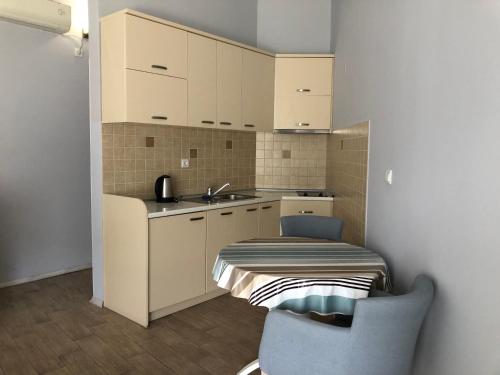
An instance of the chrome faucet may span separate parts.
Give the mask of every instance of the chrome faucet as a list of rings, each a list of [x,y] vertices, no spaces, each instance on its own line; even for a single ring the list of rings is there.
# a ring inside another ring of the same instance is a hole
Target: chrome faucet
[[[207,196],[211,198],[215,197],[215,196],[223,190],[231,186],[229,182],[223,185],[218,189],[214,192],[212,192],[213,187],[209,187],[207,190]]]

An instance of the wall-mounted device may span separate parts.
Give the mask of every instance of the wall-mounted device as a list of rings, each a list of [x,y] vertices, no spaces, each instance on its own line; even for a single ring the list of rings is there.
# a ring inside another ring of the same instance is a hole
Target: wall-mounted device
[[[0,20],[8,21],[37,28],[48,31],[62,34],[68,32],[71,26],[71,7],[67,5],[58,3],[50,0],[32,0],[28,1],[10,0],[0,0]]]

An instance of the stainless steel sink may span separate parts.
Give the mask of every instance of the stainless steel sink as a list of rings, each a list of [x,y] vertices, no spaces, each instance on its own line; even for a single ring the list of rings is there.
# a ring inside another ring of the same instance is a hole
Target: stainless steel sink
[[[233,193],[226,194],[217,195],[209,199],[205,196],[186,197],[181,200],[185,201],[206,204],[213,204],[236,201],[252,199],[259,198],[256,196]]]

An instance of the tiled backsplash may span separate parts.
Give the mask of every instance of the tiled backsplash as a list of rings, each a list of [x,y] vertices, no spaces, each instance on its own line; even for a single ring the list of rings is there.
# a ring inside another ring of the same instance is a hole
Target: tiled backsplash
[[[124,124],[103,124],[103,174],[104,192],[146,198],[154,198],[154,183],[157,177],[163,174],[169,174],[173,179],[175,195],[197,194],[205,192],[208,186],[218,186],[228,182],[232,183],[231,190],[255,188],[256,138],[255,133],[247,132],[154,125]],[[190,164],[189,168],[181,168],[181,159],[189,159]]]
[[[364,246],[365,240],[366,191],[367,183],[368,149],[369,122],[365,122],[346,129],[336,130],[329,138],[328,143],[327,166],[327,175],[326,182],[327,188],[335,191],[336,196],[334,204],[334,216],[344,219],[343,241]]]
[[[277,134],[257,132],[256,155],[256,188],[282,188],[325,189],[327,135],[297,134]]]

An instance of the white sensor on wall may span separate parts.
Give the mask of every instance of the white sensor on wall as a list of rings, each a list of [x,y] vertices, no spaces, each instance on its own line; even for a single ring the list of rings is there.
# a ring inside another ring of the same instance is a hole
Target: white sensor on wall
[[[0,0],[0,20],[12,22],[48,31],[62,34],[68,32],[71,26],[71,7],[67,5],[61,4],[54,1],[46,0],[31,0],[27,1],[13,0]]]

